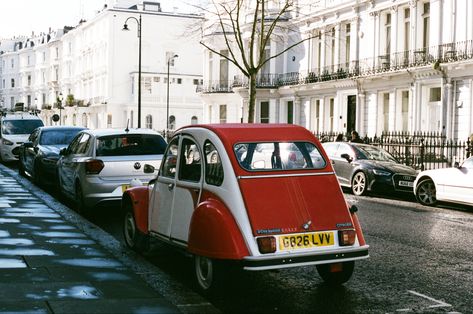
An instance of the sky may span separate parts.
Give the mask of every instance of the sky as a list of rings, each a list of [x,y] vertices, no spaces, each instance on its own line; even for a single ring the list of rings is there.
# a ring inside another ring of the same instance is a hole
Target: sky
[[[36,34],[43,32],[48,32],[49,28],[53,29],[58,29],[64,26],[76,26],[81,18],[88,20],[93,18],[98,10],[99,12],[106,3],[115,3],[115,0],[1,0],[0,7],[0,39],[12,38],[20,35],[31,36],[32,32]],[[180,0],[152,0],[161,3],[162,11],[172,11],[173,7],[179,7],[184,13],[186,9]]]

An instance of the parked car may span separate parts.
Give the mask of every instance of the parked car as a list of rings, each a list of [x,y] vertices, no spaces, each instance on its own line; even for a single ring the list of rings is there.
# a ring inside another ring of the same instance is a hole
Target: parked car
[[[84,127],[64,126],[46,126],[37,128],[32,132],[27,141],[20,146],[19,157],[19,163],[18,168],[21,175],[27,175],[31,177],[34,182],[41,185],[45,183],[56,184],[57,164],[60,149],[67,147],[78,132],[85,129]]]
[[[41,119],[36,115],[25,112],[17,112],[13,113],[2,113],[0,117],[0,161],[17,161],[19,156],[20,145],[27,140],[32,131],[37,128],[44,125]]]
[[[323,279],[330,284],[342,284],[351,278],[355,261],[368,257],[368,246],[365,242],[355,211],[357,207],[350,207],[345,200],[331,165],[319,141],[307,129],[293,125],[232,124],[191,125],[177,131],[169,143],[157,177],[147,186],[136,186],[125,191],[122,201],[122,208],[125,213],[123,229],[126,245],[138,251],[145,250],[151,237],[180,248],[194,256],[194,271],[197,287],[204,292],[210,292],[221,285],[227,265],[255,271],[314,265]],[[291,153],[296,157],[290,168],[285,164],[290,158]]]
[[[383,149],[372,145],[347,142],[328,142],[321,144],[323,145],[337,175],[340,185],[346,187],[350,187],[354,195],[363,195],[371,191],[388,191],[413,192],[413,184],[417,174],[416,170],[408,166],[399,163],[397,159]]]
[[[60,192],[75,201],[77,211],[81,214],[93,209],[96,205],[112,201],[120,201],[122,194],[132,179],[137,179],[146,182],[154,178],[155,174],[143,172],[143,165],[146,163],[158,168],[167,144],[164,139],[158,132],[147,129],[97,129],[93,130],[83,130],[75,137],[68,147],[60,151],[61,156],[58,162],[58,180]]]
[[[455,163],[454,168],[448,168],[422,171],[418,175],[414,183],[414,189],[416,198],[421,204],[429,206],[435,206],[440,201],[469,205],[473,205],[473,157],[470,157],[461,164]]]

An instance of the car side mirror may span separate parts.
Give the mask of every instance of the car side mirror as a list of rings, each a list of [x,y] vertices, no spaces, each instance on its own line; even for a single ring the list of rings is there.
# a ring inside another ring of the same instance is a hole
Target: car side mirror
[[[154,166],[147,164],[145,164],[143,169],[144,173],[154,173],[156,169]]]
[[[23,145],[25,148],[32,148],[33,147],[33,143],[31,142],[24,142]]]
[[[67,154],[67,148],[62,148],[59,153],[59,155],[64,156],[68,155]]]
[[[455,168],[460,168],[460,166],[459,162],[455,162],[454,165]]]
[[[352,162],[352,158],[348,155],[350,154],[345,153],[340,155],[342,156],[341,157],[345,159],[349,162]]]

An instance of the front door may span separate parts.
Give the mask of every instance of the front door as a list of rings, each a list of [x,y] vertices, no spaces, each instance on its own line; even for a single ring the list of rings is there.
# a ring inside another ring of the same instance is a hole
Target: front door
[[[350,133],[350,132],[355,130],[356,128],[356,95],[349,95],[347,98],[347,132]]]
[[[188,240],[190,222],[195,208],[199,202],[201,192],[203,172],[202,161],[202,153],[196,142],[190,137],[187,136],[182,139],[179,152],[178,173],[176,184],[173,208],[171,232],[171,239],[180,244],[186,245]]]
[[[156,181],[150,202],[152,203],[149,222],[149,227],[150,231],[158,234],[163,237],[170,238],[171,234],[172,206],[173,207],[176,180],[178,149],[179,137],[175,137],[168,145],[168,147],[163,159],[159,174]]]

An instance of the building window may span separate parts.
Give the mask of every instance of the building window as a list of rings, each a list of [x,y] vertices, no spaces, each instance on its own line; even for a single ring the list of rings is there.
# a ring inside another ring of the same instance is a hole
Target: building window
[[[429,47],[430,27],[430,2],[425,2],[423,5],[423,16],[422,14],[423,20],[423,46],[424,48]]]
[[[11,62],[11,68],[14,68],[14,60],[12,57]]]
[[[152,115],[147,115],[146,118],[145,122],[146,128],[151,129],[153,128],[153,122]]]
[[[199,79],[193,79],[193,85],[199,85]]]
[[[269,102],[267,101],[265,101],[260,103],[260,123],[269,123],[270,118],[269,115]]]
[[[335,50],[336,52],[335,46],[336,41],[335,38],[336,31],[335,33],[335,28],[332,28],[331,33],[331,50],[330,48],[331,54],[331,58],[330,63],[331,61],[330,67],[332,72],[334,71],[335,61]]]
[[[429,101],[432,102],[436,102],[441,101],[441,88],[439,87],[435,87],[437,88],[430,88],[430,94]]]
[[[31,106],[31,95],[28,95],[27,98],[27,107],[30,108]]]
[[[108,114],[107,117],[107,127],[110,128],[112,127],[112,114]]]
[[[227,121],[227,106],[225,105],[220,105],[219,108],[219,122],[222,123],[226,123]]]
[[[12,97],[10,99],[11,108],[14,108],[15,103],[15,99],[16,98]]]
[[[402,130],[404,131],[408,131],[408,120],[409,100],[409,92],[407,91],[403,91],[402,94],[402,109],[401,113],[402,117]]]
[[[334,98],[330,98],[329,105],[329,128],[330,132],[333,132],[334,128]]]
[[[209,82],[212,83],[213,77],[213,53],[211,52],[209,52],[209,70],[208,68],[209,73],[208,74]]]
[[[177,84],[182,84],[182,78],[177,78]]]
[[[14,88],[15,86],[15,79],[12,78],[11,81],[11,88]]]
[[[56,54],[56,58],[59,58],[59,49],[57,46],[55,49]]]
[[[160,77],[154,77],[153,80],[154,82],[159,83],[160,81]]]
[[[391,14],[389,13],[386,14],[385,29],[385,41],[386,39],[385,48],[385,54],[388,55],[390,54],[391,50]]]
[[[27,59],[27,64],[29,67],[30,63],[30,57],[28,54]]]
[[[195,116],[194,115],[191,119],[191,124],[193,125],[198,124],[198,118]]]
[[[345,62],[348,64],[350,61],[350,48],[351,42],[350,44],[351,39],[350,35],[351,31],[351,24],[346,24],[345,27]]]
[[[73,114],[72,120],[73,126],[76,126],[77,124],[77,115],[75,114]]]
[[[170,130],[174,130],[176,126],[176,119],[174,115],[171,115],[169,118],[169,126]]]
[[[220,56],[220,69],[219,80],[220,80],[219,84],[222,86],[226,86],[228,85],[228,81],[229,63],[227,58],[223,57],[224,56],[229,57],[228,56],[230,51],[226,50],[220,50],[220,53],[222,56]]]
[[[42,104],[43,106],[46,102],[46,95],[44,92],[42,95]]]
[[[389,131],[389,100],[390,96],[389,93],[384,93],[383,96],[383,131]]]
[[[288,124],[292,124],[294,123],[293,118],[294,117],[293,112],[294,108],[293,103],[293,101],[288,101],[287,104],[287,122]]]
[[[315,102],[315,130],[317,133],[320,132],[320,101],[318,98]]]
[[[31,75],[28,75],[27,78],[27,85],[30,86],[31,86]]]
[[[84,113],[82,115],[82,126],[87,127],[88,127],[87,122],[87,115],[88,114]]]

